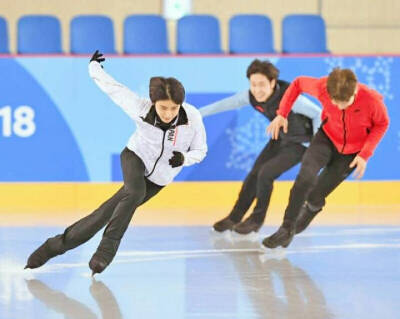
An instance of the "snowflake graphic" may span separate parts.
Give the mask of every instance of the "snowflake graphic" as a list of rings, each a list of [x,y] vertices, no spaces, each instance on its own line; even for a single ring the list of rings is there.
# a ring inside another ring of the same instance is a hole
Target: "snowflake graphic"
[[[385,98],[390,100],[394,98],[391,92],[391,65],[393,62],[393,58],[389,57],[378,57],[373,59],[371,64],[371,59],[355,58],[354,59],[339,57],[330,57],[325,59],[328,66],[328,72],[330,72],[334,67],[349,68],[353,70],[358,76],[361,82],[367,83],[365,84],[381,93]]]
[[[256,158],[267,142],[267,137],[265,132],[267,121],[261,114],[255,113],[245,125],[237,127],[233,129],[227,129],[225,133],[229,136],[229,140],[232,148],[229,159],[226,164],[226,168],[233,168],[242,170],[249,172],[251,169]]]

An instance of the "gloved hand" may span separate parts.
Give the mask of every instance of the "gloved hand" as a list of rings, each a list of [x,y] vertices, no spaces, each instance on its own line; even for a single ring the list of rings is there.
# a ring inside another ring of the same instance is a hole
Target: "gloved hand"
[[[92,57],[91,56],[90,62],[95,61],[99,63],[100,64],[105,61],[105,58],[104,58],[102,53],[99,52],[99,50],[96,50]]]
[[[173,155],[174,154],[169,160],[169,163],[171,167],[175,168],[183,165],[184,161],[184,156],[181,152],[177,151],[173,151]]]

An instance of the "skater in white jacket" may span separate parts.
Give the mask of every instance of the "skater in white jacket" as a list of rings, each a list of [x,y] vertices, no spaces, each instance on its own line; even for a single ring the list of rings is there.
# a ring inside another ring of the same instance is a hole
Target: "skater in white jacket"
[[[135,121],[136,129],[121,154],[121,162],[124,184],[114,195],[93,212],[67,228],[63,233],[49,239],[30,255],[26,268],[36,268],[41,266],[51,258],[64,253],[84,243],[94,236],[98,231],[106,225],[101,242],[88,264],[93,274],[100,273],[110,264],[118,249],[121,240],[137,207],[141,205],[157,194],[163,187],[172,182],[175,176],[181,171],[182,167],[198,163],[203,160],[207,152],[206,135],[201,115],[195,107],[183,102],[185,97],[185,90],[181,83],[173,78],[153,77],[150,81],[149,93],[150,99],[142,98],[115,80],[103,70],[101,63],[105,60],[97,50],[92,57],[89,64],[89,75],[99,87],[103,91]]]

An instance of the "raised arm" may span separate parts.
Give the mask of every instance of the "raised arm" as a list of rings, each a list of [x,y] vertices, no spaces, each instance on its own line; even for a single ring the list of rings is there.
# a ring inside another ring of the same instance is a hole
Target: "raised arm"
[[[101,54],[96,51],[91,60],[89,64],[89,74],[99,88],[110,97],[112,101],[123,109],[130,117],[134,119],[138,117],[142,110],[144,108],[150,104],[150,100],[143,98],[139,97],[137,94],[130,90],[125,86],[115,80],[115,79],[105,72],[100,62],[104,61]]]

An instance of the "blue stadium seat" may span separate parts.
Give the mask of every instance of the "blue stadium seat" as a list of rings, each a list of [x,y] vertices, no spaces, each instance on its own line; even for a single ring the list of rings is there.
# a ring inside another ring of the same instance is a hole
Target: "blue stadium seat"
[[[274,53],[273,42],[273,36],[271,20],[266,15],[237,15],[231,18],[229,24],[229,49],[230,53]]]
[[[3,54],[9,53],[8,42],[8,36],[7,25],[6,20],[2,17],[0,17],[0,53],[4,53]]]
[[[168,46],[168,41],[166,23],[164,18],[158,15],[131,15],[126,18],[124,22],[124,53],[131,54],[166,54],[170,53]]]
[[[283,53],[329,53],[326,43],[326,30],[325,23],[321,16],[317,15],[288,15],[283,19],[282,26],[282,49]]]
[[[222,53],[221,44],[219,22],[214,16],[208,15],[187,15],[178,20],[177,31],[177,53],[182,54],[217,54]]]
[[[17,52],[21,54],[51,54],[62,53],[61,32],[60,22],[57,17],[48,15],[27,15],[22,17],[18,21],[18,36]]]
[[[70,41],[71,53],[76,54],[89,54],[98,49],[101,53],[116,53],[115,47],[113,21],[109,17],[100,15],[81,15],[73,18],[70,27]]]

